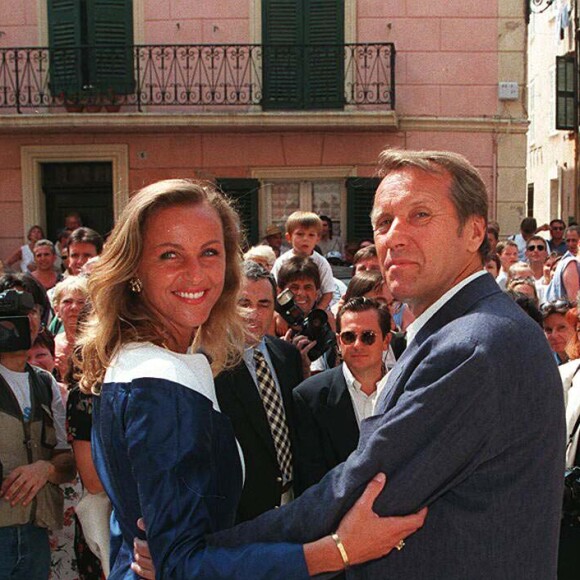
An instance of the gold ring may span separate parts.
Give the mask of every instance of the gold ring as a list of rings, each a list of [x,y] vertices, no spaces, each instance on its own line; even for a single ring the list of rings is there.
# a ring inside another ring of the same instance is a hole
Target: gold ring
[[[405,544],[404,540],[400,540],[400,542],[394,547],[399,551],[401,551],[405,545]]]

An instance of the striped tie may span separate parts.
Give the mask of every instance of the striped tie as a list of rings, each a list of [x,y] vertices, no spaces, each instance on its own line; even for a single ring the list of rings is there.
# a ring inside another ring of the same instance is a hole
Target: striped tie
[[[262,352],[255,348],[254,353],[254,359],[256,367],[256,375],[262,401],[270,427],[275,447],[279,468],[284,477],[286,483],[292,479],[292,455],[291,451],[288,427],[280,393],[277,388],[271,372]]]

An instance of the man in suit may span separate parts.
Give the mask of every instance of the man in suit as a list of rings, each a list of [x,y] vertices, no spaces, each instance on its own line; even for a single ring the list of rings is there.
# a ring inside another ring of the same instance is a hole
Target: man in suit
[[[302,491],[318,482],[331,469],[344,461],[356,448],[359,437],[359,424],[372,415],[377,395],[386,379],[382,353],[389,347],[391,322],[389,311],[386,305],[370,298],[358,297],[348,301],[340,310],[337,317],[338,346],[342,356],[342,364],[335,368],[316,375],[306,380],[293,391],[297,432],[295,465],[301,487],[297,491]]]
[[[555,578],[564,464],[564,413],[562,388],[557,369],[540,329],[500,288],[482,266],[486,250],[487,193],[480,175],[463,157],[452,153],[386,150],[380,156],[382,180],[377,191],[371,216],[380,264],[395,299],[405,302],[417,319],[408,330],[408,346],[390,374],[376,404],[376,415],[361,423],[358,449],[293,503],[208,538],[212,545],[227,546],[259,541],[307,542],[335,531],[339,522],[377,471],[387,473],[390,481],[373,506],[379,516],[410,513],[428,504],[430,510],[423,528],[387,556],[348,570],[347,577],[464,580],[543,580]],[[334,539],[347,567],[349,547]]]
[[[290,452],[293,458],[295,432],[293,418],[292,389],[303,380],[301,355],[295,346],[285,341],[265,335],[273,320],[276,291],[275,281],[269,273],[256,263],[248,261],[244,263],[242,284],[239,303],[245,310],[247,323],[246,349],[243,361],[232,370],[221,373],[215,381],[217,395],[221,410],[230,417],[236,437],[242,448],[245,462],[245,482],[237,513],[237,521],[241,522],[252,518],[291,499],[293,478],[286,476],[280,466],[272,426],[264,406],[262,392],[258,383],[254,353],[256,349],[261,352],[275,382],[283,407],[281,420],[286,426],[290,442]]]

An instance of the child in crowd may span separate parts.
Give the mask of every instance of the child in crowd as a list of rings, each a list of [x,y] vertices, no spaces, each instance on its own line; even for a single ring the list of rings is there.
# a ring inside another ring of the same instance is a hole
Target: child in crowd
[[[322,222],[316,214],[309,212],[296,211],[289,216],[286,223],[286,238],[293,247],[277,259],[272,270],[272,274],[278,281],[278,273],[282,265],[294,257],[310,257],[318,268],[320,276],[320,288],[321,296],[318,302],[318,308],[327,309],[331,301],[335,285],[333,279],[332,268],[326,259],[314,250],[320,238],[322,227]]]

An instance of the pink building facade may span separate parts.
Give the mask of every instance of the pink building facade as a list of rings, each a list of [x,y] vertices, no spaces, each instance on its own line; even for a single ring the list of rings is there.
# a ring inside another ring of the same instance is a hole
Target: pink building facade
[[[503,234],[515,231],[525,210],[526,115],[524,106],[526,29],[523,3],[516,0],[332,0],[217,0],[213,2],[103,0],[0,0],[3,17],[0,26],[0,259],[20,245],[29,226],[40,224],[53,236],[67,211],[78,208],[86,224],[105,231],[124,207],[132,191],[162,178],[184,177],[214,180],[238,200],[251,243],[257,241],[270,223],[282,223],[288,214],[299,208],[331,216],[341,236],[354,242],[370,235],[368,219],[377,154],[384,148],[445,149],[461,152],[479,168],[490,190],[490,218],[500,221]],[[71,18],[78,36],[62,40],[58,25],[69,4],[76,6]],[[121,20],[125,27],[108,49],[102,49],[99,30],[116,31],[106,18]],[[507,98],[499,98],[498,85],[505,81],[516,90]],[[79,14],[87,17],[85,28],[80,27]]]

